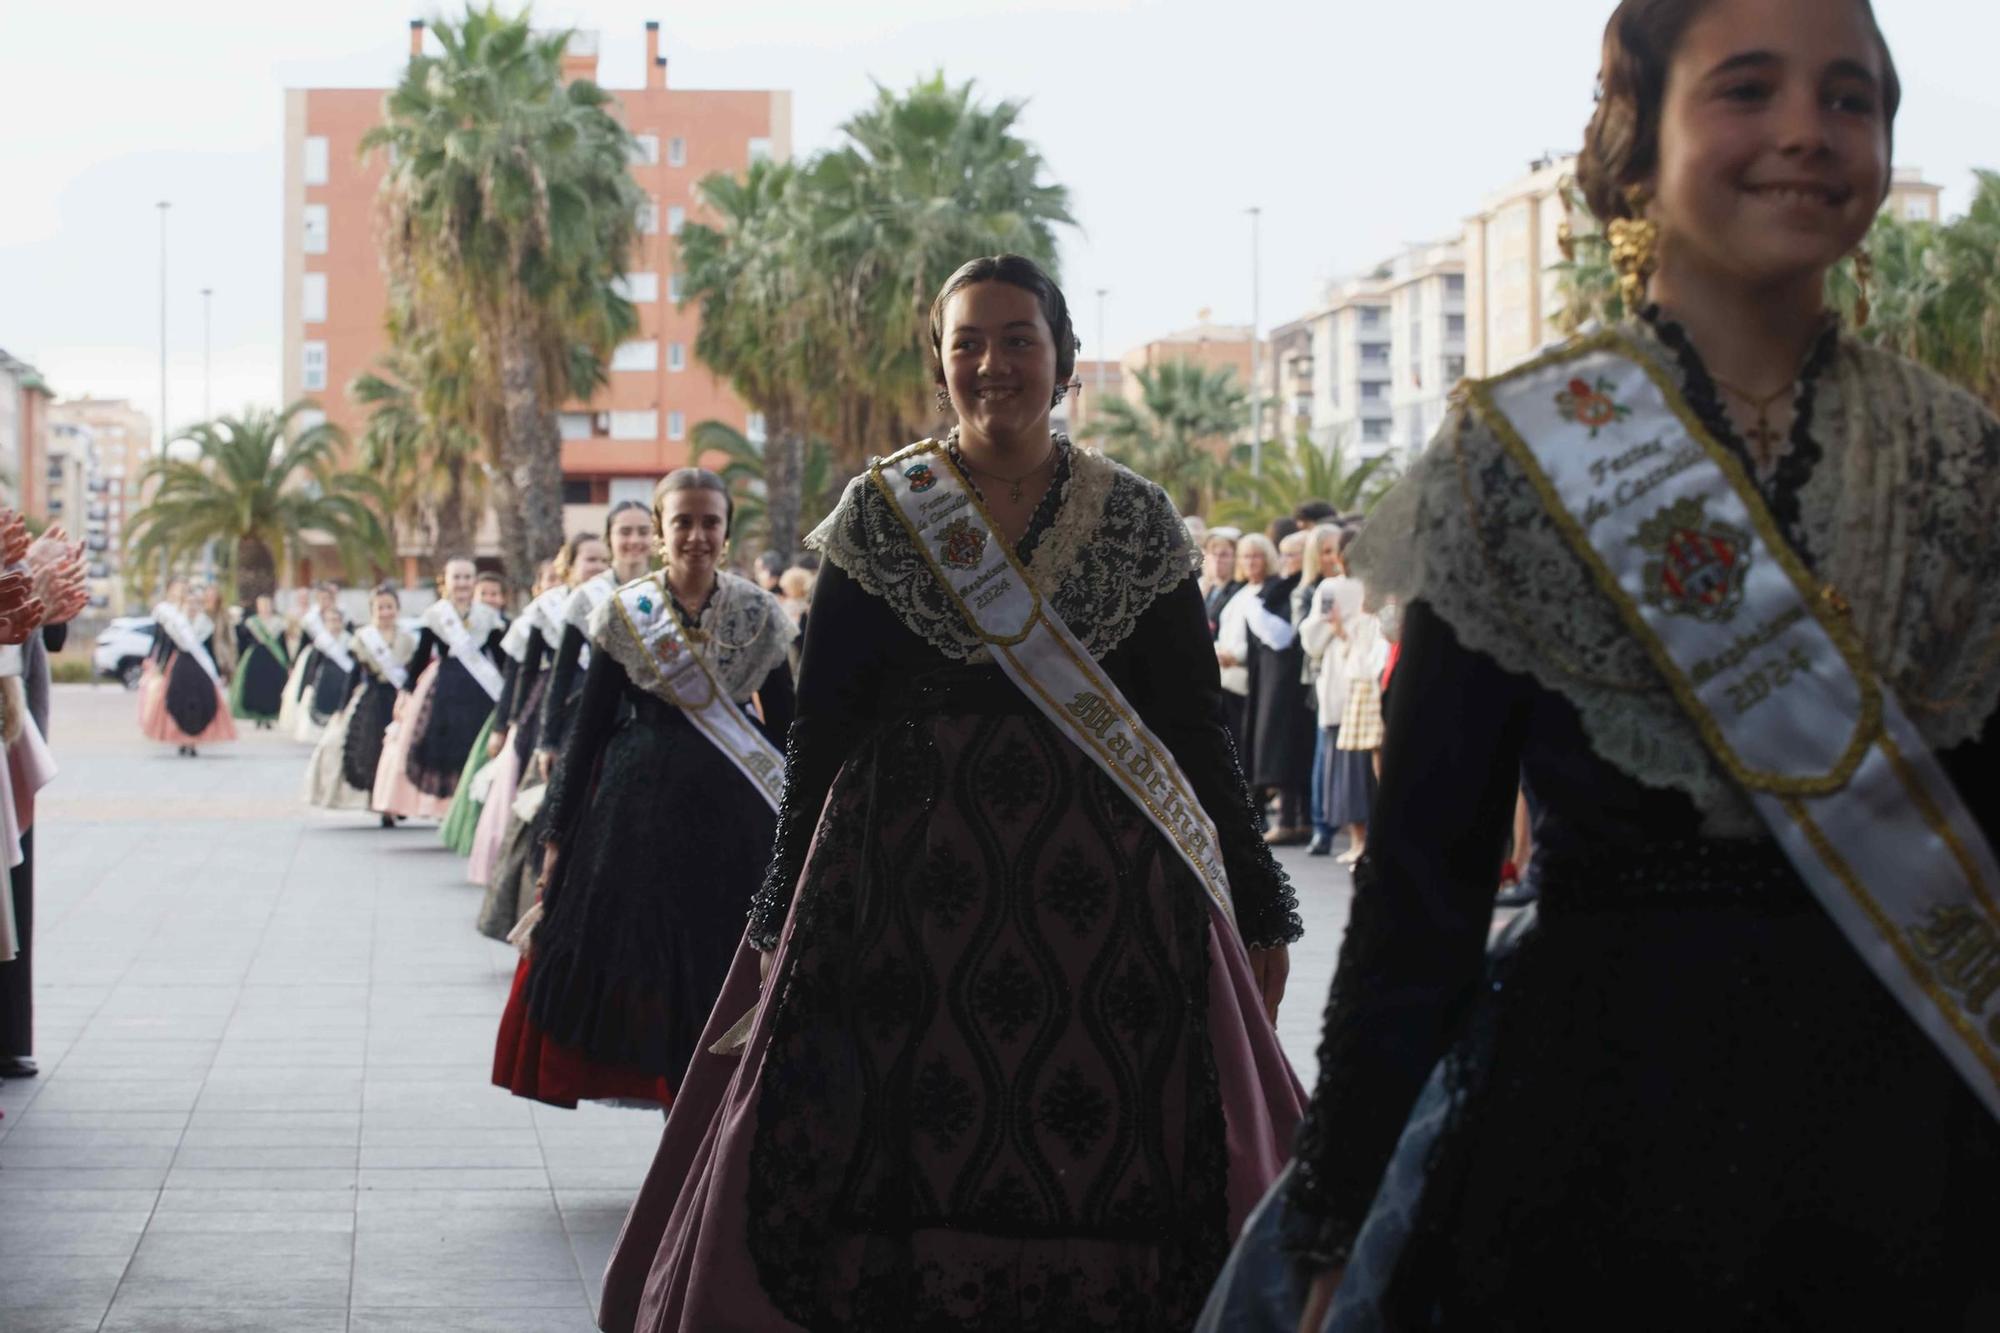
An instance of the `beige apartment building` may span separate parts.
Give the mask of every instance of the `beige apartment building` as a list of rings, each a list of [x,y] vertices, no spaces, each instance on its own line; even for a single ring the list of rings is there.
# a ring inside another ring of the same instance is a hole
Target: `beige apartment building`
[[[757,438],[763,427],[723,382],[693,358],[699,311],[681,308],[676,239],[685,223],[702,215],[695,188],[711,172],[740,172],[757,159],[787,160],[791,153],[791,94],[773,90],[700,90],[671,87],[657,22],[645,24],[647,84],[636,89],[610,89],[637,144],[631,171],[645,193],[640,250],[621,287],[639,313],[639,329],[611,358],[608,386],[588,402],[569,403],[559,417],[570,527],[600,520],[608,504],[629,496],[649,498],[655,479],[689,460],[688,435],[702,420],[719,419]],[[296,88],[285,93],[284,401],[311,398],[352,437],[365,425],[365,412],[348,396],[348,385],[386,350],[387,289],[378,245],[376,195],[384,167],[379,155],[361,159],[359,141],[380,120],[386,90],[377,88]],[[597,77],[599,34],[579,31],[571,40],[564,73],[572,79]],[[404,581],[414,582],[430,552],[404,545]],[[411,54],[422,52],[424,25],[413,20],[410,31]],[[481,554],[498,550],[490,521]]]
[[[76,500],[66,501],[64,523],[72,535],[86,542],[92,608],[108,615],[126,614],[129,597],[122,551],[129,522],[142,505],[145,469],[152,456],[152,419],[125,399],[78,398],[57,402],[49,409],[51,472],[59,454],[68,473],[73,472],[82,489]]]
[[[1138,392],[1137,372],[1179,362],[1231,372],[1240,386],[1250,386],[1253,367],[1253,340],[1250,326],[1215,323],[1209,310],[1202,309],[1193,325],[1144,342],[1117,360],[1078,360],[1072,383],[1078,386],[1054,415],[1051,424],[1079,438],[1102,411],[1101,403],[1113,399],[1122,400]],[[1247,429],[1240,438],[1248,440]]]
[[[1531,162],[1527,173],[1486,197],[1464,224],[1468,372],[1481,377],[1497,374],[1524,361],[1561,336],[1554,322],[1561,308],[1557,269],[1563,260],[1558,240],[1560,227],[1567,217],[1561,190],[1575,172],[1576,155],[1547,155]],[[1884,211],[1903,221],[1941,222],[1942,187],[1924,180],[1920,168],[1894,168]],[[1577,219],[1578,227],[1594,225],[1586,215]]]
[[[29,517],[40,520],[48,519],[48,410],[53,394],[37,368],[0,348],[0,498]]]

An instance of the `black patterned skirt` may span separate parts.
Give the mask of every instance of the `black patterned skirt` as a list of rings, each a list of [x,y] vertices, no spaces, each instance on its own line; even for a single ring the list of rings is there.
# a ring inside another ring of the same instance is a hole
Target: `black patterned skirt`
[[[378,676],[370,674],[353,706],[343,748],[343,774],[347,784],[365,792],[373,790],[384,744],[384,734],[391,723],[398,692],[394,686]]]
[[[447,655],[438,662],[436,680],[420,716],[414,719],[404,776],[423,794],[442,799],[453,796],[470,752],[494,705],[493,699],[462,664]],[[329,662],[324,671],[337,674],[339,669]]]

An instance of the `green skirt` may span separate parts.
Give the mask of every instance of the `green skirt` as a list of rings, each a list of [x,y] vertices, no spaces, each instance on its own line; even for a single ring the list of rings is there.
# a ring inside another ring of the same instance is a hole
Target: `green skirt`
[[[483,806],[471,798],[473,776],[488,762],[487,745],[497,720],[497,709],[489,717],[478,733],[461,772],[457,788],[441,829],[441,839],[448,848],[462,857],[470,856]]]

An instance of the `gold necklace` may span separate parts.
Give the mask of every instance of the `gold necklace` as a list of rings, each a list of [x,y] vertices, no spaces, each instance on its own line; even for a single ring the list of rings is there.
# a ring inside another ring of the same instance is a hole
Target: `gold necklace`
[[[1761,469],[1768,469],[1776,458],[1776,447],[1784,438],[1771,426],[1770,417],[1771,410],[1780,399],[1795,392],[1797,379],[1761,399],[1711,373],[1710,377],[1717,386],[1735,396],[1757,414],[1756,424],[1744,432]]]
[[[1032,468],[1018,477],[1011,478],[974,466],[964,456],[955,434],[948,446],[954,460],[968,472],[1007,484],[1010,501],[1017,504],[1023,501],[1022,484],[1055,462],[1058,451],[1058,447],[1052,435],[1049,452]]]

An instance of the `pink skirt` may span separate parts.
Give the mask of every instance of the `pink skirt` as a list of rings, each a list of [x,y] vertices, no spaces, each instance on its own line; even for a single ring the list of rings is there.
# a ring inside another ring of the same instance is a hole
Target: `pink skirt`
[[[199,735],[189,736],[175,724],[166,706],[168,679],[174,660],[171,656],[164,671],[151,663],[146,664],[139,693],[140,721],[143,734],[160,744],[195,745],[228,742],[238,738],[228,697],[222,686],[212,682],[217,701],[215,717]]]
[[[510,821],[520,773],[519,762],[510,738],[497,759],[491,781],[475,832],[475,837],[467,868],[467,881],[480,886],[487,885],[496,866]]]
[[[420,791],[408,778],[406,772],[411,729],[423,713],[437,678],[438,664],[434,661],[425,670],[404,705],[403,718],[391,723],[386,732],[373,790],[371,808],[379,813],[415,818],[443,819],[449,810],[450,798],[437,798]]]
[[[800,1330],[765,1297],[748,1244],[749,1160],[756,1122],[760,1072],[771,1037],[768,1013],[760,1008],[745,1046],[725,1056],[709,1049],[759,1001],[759,953],[745,942],[741,945],[668,1120],[652,1167],[621,1232],[604,1279],[598,1325],[609,1333],[765,1333]],[[1229,1234],[1233,1238],[1287,1162],[1306,1098],[1268,1020],[1236,932],[1210,905],[1209,1023],[1227,1137]],[[790,928],[773,961],[773,975],[782,975]]]

